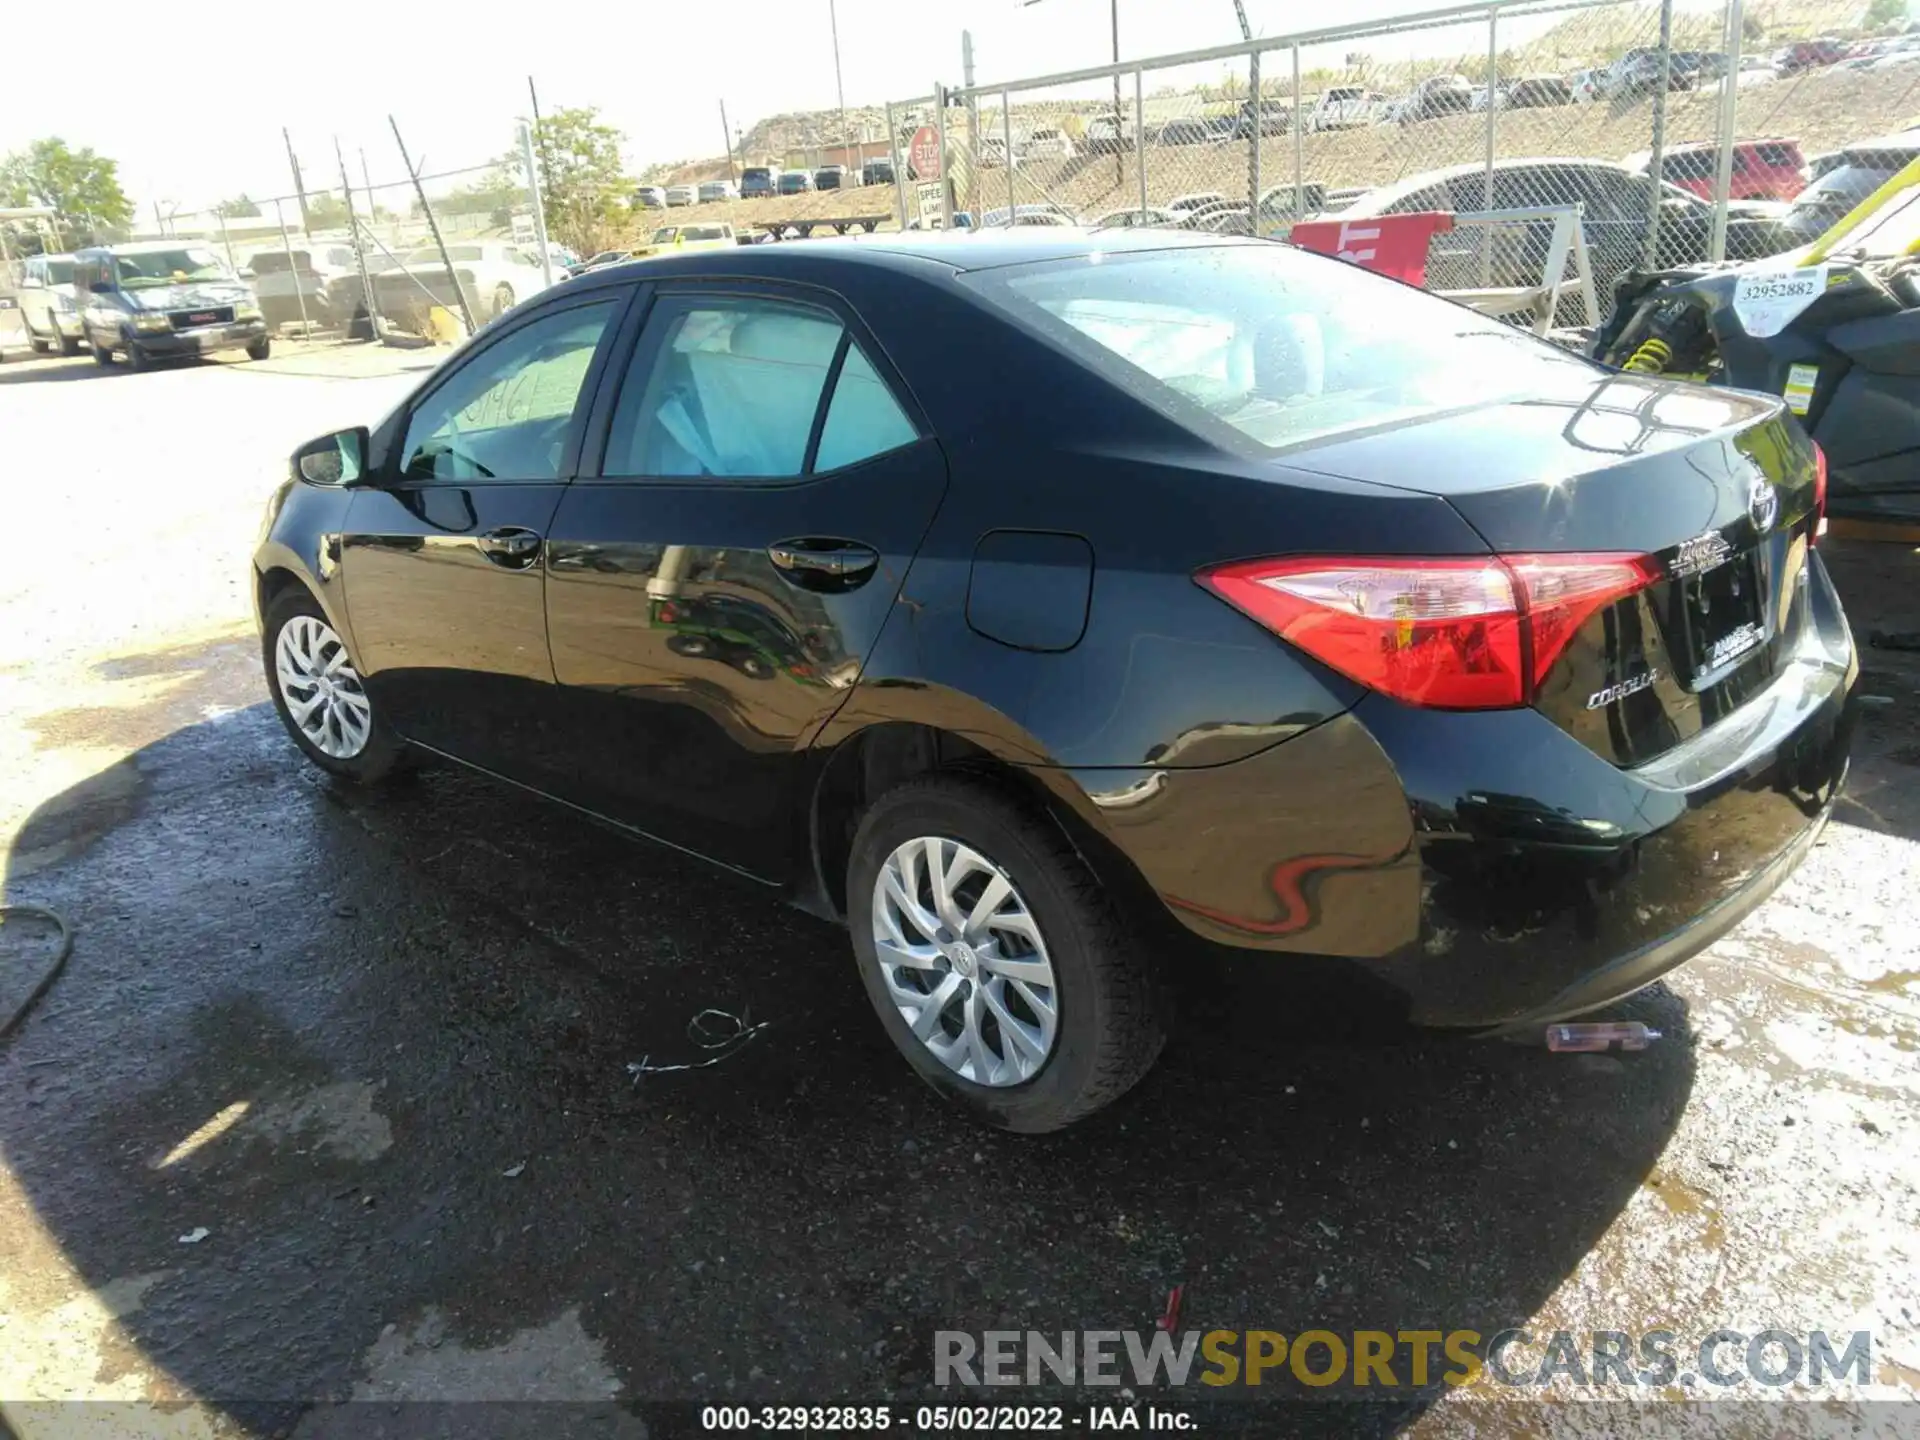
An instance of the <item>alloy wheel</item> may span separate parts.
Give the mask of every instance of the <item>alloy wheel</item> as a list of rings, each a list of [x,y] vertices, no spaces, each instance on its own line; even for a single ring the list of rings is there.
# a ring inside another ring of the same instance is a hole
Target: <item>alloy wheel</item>
[[[1040,928],[1005,869],[970,846],[950,838],[918,836],[892,851],[875,882],[871,920],[876,956],[888,995],[918,1042],[958,1076],[984,1086],[1006,1087],[1032,1080],[1052,1055],[1058,1029],[1059,996],[1053,968]]]
[[[366,747],[371,735],[371,705],[340,637],[322,619],[302,614],[291,617],[280,630],[275,647],[275,670],[282,700],[300,733],[322,753],[341,761],[354,758]]]

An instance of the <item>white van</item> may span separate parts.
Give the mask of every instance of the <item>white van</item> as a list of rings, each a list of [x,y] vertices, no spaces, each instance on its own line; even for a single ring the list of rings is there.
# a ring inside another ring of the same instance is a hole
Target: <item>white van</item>
[[[57,347],[65,355],[78,355],[83,347],[80,309],[72,284],[76,259],[72,254],[35,255],[26,260],[18,291],[19,310],[33,350],[45,353]]]

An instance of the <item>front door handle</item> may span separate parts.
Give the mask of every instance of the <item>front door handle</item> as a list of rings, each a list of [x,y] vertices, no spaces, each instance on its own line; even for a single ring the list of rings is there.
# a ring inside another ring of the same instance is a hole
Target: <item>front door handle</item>
[[[498,527],[476,536],[476,543],[482,554],[494,564],[513,569],[526,569],[535,564],[541,550],[542,538],[537,532],[521,527]]]
[[[767,552],[773,564],[792,583],[810,589],[845,590],[855,588],[872,575],[879,562],[878,552],[857,542],[829,539],[808,538],[782,541],[769,546]]]

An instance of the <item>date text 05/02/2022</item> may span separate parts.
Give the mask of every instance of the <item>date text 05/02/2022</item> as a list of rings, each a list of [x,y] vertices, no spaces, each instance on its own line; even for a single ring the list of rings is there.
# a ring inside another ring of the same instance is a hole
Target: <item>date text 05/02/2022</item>
[[[699,1414],[702,1430],[754,1434],[782,1432],[841,1433],[879,1432],[899,1429],[916,1433],[1004,1434],[1127,1431],[1192,1432],[1201,1428],[1189,1411],[1149,1404],[1106,1403],[1082,1406],[1040,1405],[958,1405],[704,1406]]]

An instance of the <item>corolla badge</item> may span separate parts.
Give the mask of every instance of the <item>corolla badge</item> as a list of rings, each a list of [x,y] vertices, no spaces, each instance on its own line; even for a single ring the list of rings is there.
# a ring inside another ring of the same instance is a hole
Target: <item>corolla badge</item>
[[[1771,530],[1777,518],[1779,507],[1779,499],[1776,489],[1764,474],[1756,472],[1750,482],[1748,500],[1748,514],[1757,534],[1766,534]]]

